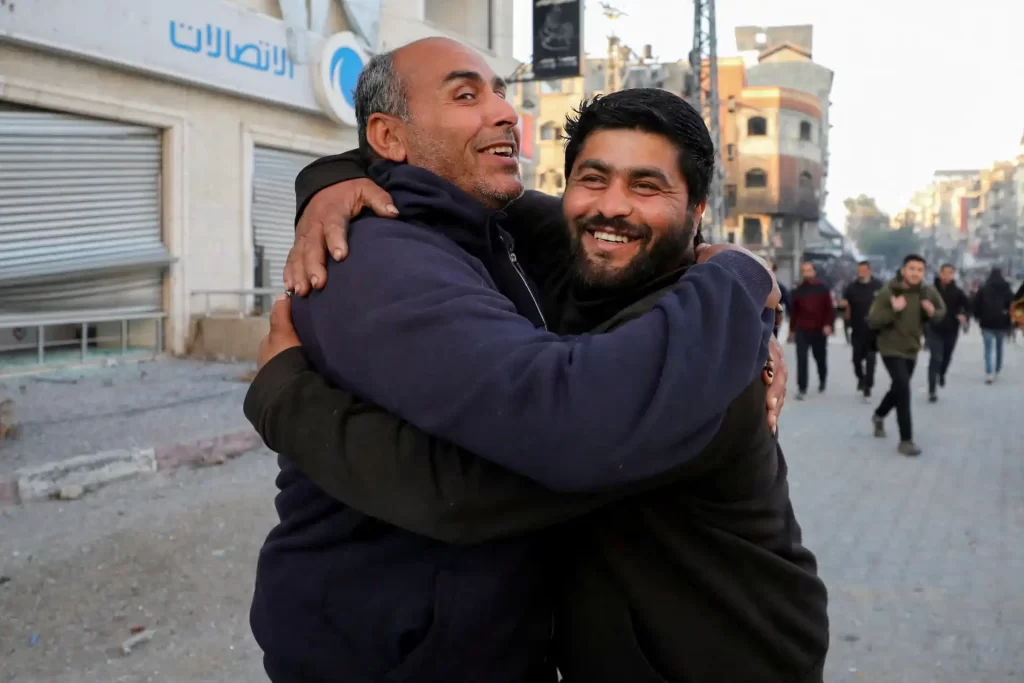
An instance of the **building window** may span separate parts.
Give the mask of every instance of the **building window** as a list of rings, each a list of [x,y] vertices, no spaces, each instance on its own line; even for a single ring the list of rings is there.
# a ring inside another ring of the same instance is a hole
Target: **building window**
[[[541,126],[540,133],[541,140],[547,141],[558,140],[562,138],[562,132],[561,128],[552,122],[548,122]]]
[[[734,231],[729,231],[727,234],[727,241],[730,243],[734,244],[736,241],[736,232]]]
[[[735,157],[735,145],[730,142],[727,146],[727,161],[733,161]]]
[[[808,172],[804,171],[805,172],[800,173],[798,181],[800,190],[809,190],[813,189],[813,179],[812,175]]]
[[[559,189],[563,188],[564,182],[563,178],[561,174],[555,173],[554,181],[555,187]]]
[[[752,169],[745,174],[745,187],[754,189],[767,187],[767,174],[762,169]]]
[[[734,184],[727,184],[725,187],[725,209],[727,213],[736,206],[737,200],[737,186]]]
[[[812,127],[811,123],[803,120],[800,124],[800,140],[805,141],[810,141],[812,138]]]
[[[759,116],[750,118],[747,123],[747,132],[748,136],[763,136],[767,135],[767,123],[765,118]]]
[[[745,217],[743,221],[743,236],[744,244],[751,245],[761,245],[763,240],[761,222],[759,218]]]

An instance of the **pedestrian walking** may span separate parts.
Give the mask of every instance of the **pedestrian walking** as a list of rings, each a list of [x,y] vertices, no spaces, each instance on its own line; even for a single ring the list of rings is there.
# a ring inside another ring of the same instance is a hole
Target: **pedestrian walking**
[[[796,342],[798,391],[797,400],[804,400],[808,387],[808,351],[813,355],[817,369],[819,381],[819,393],[825,392],[827,377],[827,342],[833,331],[835,312],[832,293],[828,287],[818,279],[814,265],[810,262],[806,261],[801,264],[801,283],[791,291],[792,311],[790,322],[790,340]]]
[[[868,315],[868,326],[878,331],[878,351],[891,378],[891,385],[872,417],[875,437],[882,438],[886,436],[884,421],[889,412],[896,409],[900,438],[898,452],[907,456],[920,456],[921,450],[913,441],[910,382],[920,350],[924,324],[930,320],[939,320],[946,313],[942,297],[934,287],[924,282],[926,263],[921,255],[911,254],[906,256],[899,274],[878,291]]]
[[[858,381],[857,390],[862,393],[865,399],[870,398],[874,382],[877,351],[877,333],[868,326],[868,314],[877,293],[884,284],[873,276],[871,264],[865,259],[857,264],[857,279],[846,287],[840,301],[840,307],[844,314],[844,326],[850,330],[854,371]]]
[[[985,373],[985,384],[992,384],[998,377],[1002,369],[1004,340],[1009,334],[1012,324],[1010,311],[1014,296],[1010,286],[1003,276],[1000,268],[993,268],[986,281],[979,290],[974,301],[974,314],[982,333],[984,345]]]
[[[946,376],[961,328],[966,325],[970,314],[969,296],[955,283],[955,270],[952,264],[944,263],[935,281],[935,286],[943,300],[946,310],[946,315],[939,319],[930,321],[926,328],[927,345],[930,353],[928,375],[929,402],[937,402],[937,387],[945,387]]]

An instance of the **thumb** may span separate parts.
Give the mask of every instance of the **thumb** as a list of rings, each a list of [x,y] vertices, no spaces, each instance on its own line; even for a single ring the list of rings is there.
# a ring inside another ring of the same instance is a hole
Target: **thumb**
[[[292,325],[291,318],[291,300],[289,296],[282,295],[277,298],[272,307],[269,318],[270,328],[270,334],[273,335],[289,329]]]

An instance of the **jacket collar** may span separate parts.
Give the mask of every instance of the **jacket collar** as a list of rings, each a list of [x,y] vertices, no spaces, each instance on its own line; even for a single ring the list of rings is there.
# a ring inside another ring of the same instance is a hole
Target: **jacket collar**
[[[500,236],[509,239],[498,230],[498,222],[506,217],[504,212],[487,207],[450,182],[421,167],[387,161],[376,161],[368,169],[368,177],[390,194],[399,214],[399,220],[417,225],[442,233],[472,255],[481,258],[492,253]]]

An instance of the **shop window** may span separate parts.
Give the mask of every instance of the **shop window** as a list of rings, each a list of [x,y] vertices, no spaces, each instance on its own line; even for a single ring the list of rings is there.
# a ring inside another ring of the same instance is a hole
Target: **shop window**
[[[812,137],[812,126],[810,122],[806,121],[802,121],[800,124],[800,140],[805,141],[811,141]]]

